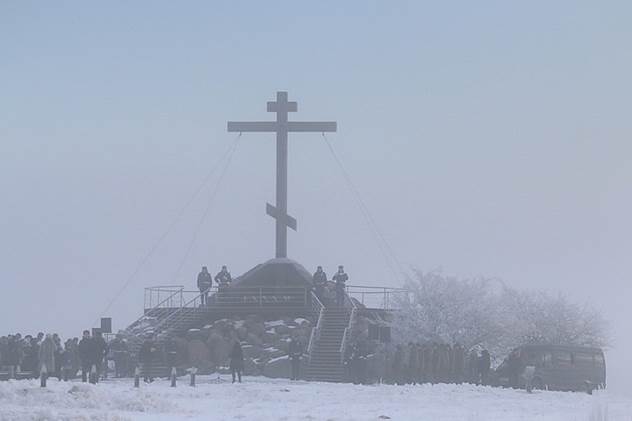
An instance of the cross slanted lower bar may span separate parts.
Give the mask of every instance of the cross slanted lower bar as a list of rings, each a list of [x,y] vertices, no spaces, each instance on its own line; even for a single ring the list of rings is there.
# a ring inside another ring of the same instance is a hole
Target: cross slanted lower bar
[[[288,132],[335,132],[337,128],[337,122],[310,122],[288,121],[288,112],[297,112],[297,103],[293,101],[289,102],[287,92],[277,92],[276,101],[267,102],[267,111],[276,113],[276,121],[246,122],[228,122],[228,132],[275,132],[277,144],[276,150],[277,154],[276,183],[276,206],[266,203],[266,213],[276,219],[276,258],[287,258],[287,227],[297,230],[297,220],[287,213],[287,182],[288,160]]]

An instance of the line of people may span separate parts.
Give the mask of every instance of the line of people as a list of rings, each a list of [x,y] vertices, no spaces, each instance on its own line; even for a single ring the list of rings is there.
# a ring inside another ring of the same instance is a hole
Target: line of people
[[[82,379],[85,383],[91,373],[96,377],[94,381],[98,381],[98,377],[102,373],[108,351],[108,345],[100,333],[92,337],[87,329],[80,340],[76,337],[65,341],[62,346],[62,340],[58,334],[45,334],[40,332],[36,336],[28,335],[23,336],[19,333],[0,337],[0,367],[5,370],[7,379],[28,378],[38,378],[43,373],[48,377],[54,377],[66,381],[77,377],[79,371],[82,371]]]
[[[459,344],[423,343],[410,343],[406,346],[398,344],[391,360],[391,369],[387,376],[391,382],[396,384],[451,383],[460,384],[464,382],[487,385],[491,364],[490,353],[483,348],[480,353],[476,350],[472,350],[468,353],[463,346]]]

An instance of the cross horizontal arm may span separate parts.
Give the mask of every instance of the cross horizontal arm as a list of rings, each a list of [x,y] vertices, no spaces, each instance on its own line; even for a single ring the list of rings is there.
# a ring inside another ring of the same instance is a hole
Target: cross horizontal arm
[[[227,125],[228,132],[276,132],[278,126],[276,122],[269,122],[265,121],[261,122],[231,122],[229,121]]]
[[[336,132],[337,128],[337,122],[300,122],[294,121],[292,122],[288,122],[288,131],[291,132]]]

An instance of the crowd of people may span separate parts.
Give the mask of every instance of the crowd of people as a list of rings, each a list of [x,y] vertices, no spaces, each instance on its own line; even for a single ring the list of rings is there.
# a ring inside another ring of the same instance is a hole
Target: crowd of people
[[[349,350],[346,361],[349,376],[354,383],[365,383],[374,381],[401,385],[408,384],[424,384],[451,383],[460,384],[464,382],[481,385],[488,384],[488,378],[491,368],[491,359],[490,354],[486,349],[468,351],[458,343],[453,345],[430,342],[422,344],[418,343],[399,344],[390,352],[383,350],[373,357],[379,360],[372,364],[373,370],[369,369],[367,353],[363,351],[363,345],[356,342]]]
[[[45,334],[40,332],[36,335],[22,335],[18,333],[0,337],[0,367],[5,371],[7,379],[28,378],[37,378],[43,375],[47,377],[54,377],[66,381],[77,377],[80,371],[83,382],[97,382],[100,376],[105,373],[105,368],[110,352],[115,353],[122,341],[112,340],[109,345],[98,331],[93,337],[86,329],[80,339],[76,337],[67,339],[64,343],[58,334]]]

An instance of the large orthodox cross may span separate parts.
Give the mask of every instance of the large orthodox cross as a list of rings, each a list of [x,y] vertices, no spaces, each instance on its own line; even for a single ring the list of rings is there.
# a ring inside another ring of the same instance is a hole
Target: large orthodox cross
[[[276,150],[276,206],[266,203],[266,213],[276,220],[276,258],[287,258],[287,227],[297,230],[296,219],[287,214],[287,182],[288,160],[288,132],[335,132],[337,128],[336,122],[288,122],[288,112],[297,112],[297,102],[288,102],[288,92],[277,92],[276,101],[267,102],[267,111],[276,113],[276,121],[252,122],[228,122],[228,132],[276,132]]]

